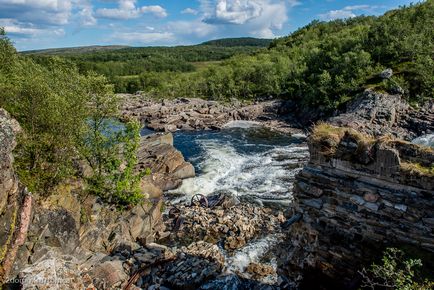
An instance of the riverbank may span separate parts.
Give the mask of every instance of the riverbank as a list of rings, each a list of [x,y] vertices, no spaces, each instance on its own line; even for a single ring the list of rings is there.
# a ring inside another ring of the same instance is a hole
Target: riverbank
[[[119,95],[122,101],[121,114],[123,119],[134,118],[140,120],[145,127],[156,132],[174,132],[178,130],[186,131],[203,130],[220,130],[229,123],[235,121],[252,121],[257,122],[273,131],[290,134],[300,134],[304,132],[293,119],[284,114],[282,110],[285,106],[285,102],[280,100],[260,101],[251,103],[243,103],[236,100],[230,103],[224,103],[194,98],[186,98],[170,100],[156,100],[140,95],[123,94]]]
[[[293,117],[279,100],[259,104],[236,105],[228,107],[203,100],[175,100],[163,104],[155,101],[124,114],[124,118],[139,117],[149,129],[156,124],[164,132],[143,136],[140,143],[137,172],[150,170],[151,174],[142,179],[141,189],[149,197],[146,203],[119,213],[93,196],[82,197],[83,187],[79,180],[67,181],[48,198],[35,196],[27,236],[23,238],[10,277],[17,277],[25,289],[33,288],[36,276],[44,281],[55,274],[68,288],[135,289],[166,287],[180,289],[282,289],[301,286],[307,278],[327,276],[335,282],[347,281],[357,283],[357,271],[361,261],[369,262],[383,248],[391,244],[387,237],[377,233],[376,227],[385,228],[400,239],[400,245],[416,243],[419,248],[430,251],[433,246],[428,233],[432,229],[432,200],[433,178],[425,174],[432,160],[431,150],[393,138],[400,135],[407,139],[421,136],[419,143],[430,139],[433,114],[428,105],[408,117],[413,108],[401,106],[401,98],[366,91],[345,113],[328,119],[330,123],[343,127],[326,126],[318,138],[305,136],[291,126]],[[4,153],[6,178],[14,176],[11,155],[12,145]],[[26,202],[9,207],[1,221],[9,221],[14,212],[26,212]],[[22,202],[28,194],[24,190],[16,191],[19,181],[15,178],[11,187]],[[403,220],[410,231],[419,235],[413,242],[400,229]],[[3,132],[16,132],[13,120],[7,118]],[[347,269],[344,277],[338,277],[339,269]],[[227,119],[215,118],[218,110]],[[46,265],[56,265],[55,273]],[[391,172],[399,166],[405,171]],[[10,135],[9,142],[14,145],[14,136]],[[22,228],[19,221],[11,226]],[[253,112],[241,116],[239,112]],[[183,127],[191,123],[196,127]],[[329,224],[339,224],[333,229]],[[369,247],[373,242],[379,247]]]

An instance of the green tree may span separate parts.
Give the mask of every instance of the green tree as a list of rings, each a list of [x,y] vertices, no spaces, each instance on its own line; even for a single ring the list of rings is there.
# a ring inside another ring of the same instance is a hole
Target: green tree
[[[134,172],[137,164],[137,152],[140,140],[140,123],[133,121],[124,124],[115,119],[117,111],[118,101],[113,93],[112,86],[108,84],[104,77],[91,74],[88,78],[88,86],[90,97],[87,124],[80,148],[81,153],[86,159],[93,170],[93,174],[88,178],[89,190],[91,193],[101,197],[107,202],[116,204],[122,207],[131,204],[136,204],[142,201],[144,197],[140,189],[140,180],[143,174]]]
[[[364,269],[359,273],[363,276],[362,287],[364,288],[379,289],[377,288],[385,289],[408,290],[429,290],[434,288],[434,281],[422,280],[417,277],[417,268],[421,267],[422,263],[420,259],[405,259],[404,254],[401,250],[394,248],[387,248],[384,253],[381,264],[374,264],[368,269]]]

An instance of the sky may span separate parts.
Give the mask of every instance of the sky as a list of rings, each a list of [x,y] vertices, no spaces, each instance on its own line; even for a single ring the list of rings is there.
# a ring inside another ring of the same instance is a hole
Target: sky
[[[270,38],[284,36],[316,19],[327,21],[333,19],[353,17],[360,15],[382,15],[385,11],[417,1],[399,0],[376,1],[372,0],[0,0],[0,27],[4,27],[9,37],[20,51],[26,50],[61,47],[69,47],[93,45],[167,46],[196,44],[207,40],[231,37],[247,37]]]

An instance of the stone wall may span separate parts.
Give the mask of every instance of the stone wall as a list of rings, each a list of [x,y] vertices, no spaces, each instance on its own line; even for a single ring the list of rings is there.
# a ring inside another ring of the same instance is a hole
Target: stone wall
[[[327,135],[320,137],[311,135],[309,142],[311,157],[309,162],[297,177],[295,192],[297,213],[302,215],[301,221],[293,225],[291,231],[293,243],[289,259],[293,270],[317,269],[329,276],[348,282],[354,279],[358,270],[366,263],[370,263],[387,246],[411,245],[420,250],[434,253],[434,173],[428,169],[434,165],[434,150],[391,138],[373,139],[350,130],[340,128],[330,134],[335,136],[331,141]]]

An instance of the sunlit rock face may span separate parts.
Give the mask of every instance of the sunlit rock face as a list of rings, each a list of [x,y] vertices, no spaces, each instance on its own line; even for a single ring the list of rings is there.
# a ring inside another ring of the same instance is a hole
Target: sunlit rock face
[[[17,121],[12,118],[6,111],[0,108],[0,285],[6,280],[10,272],[16,256],[18,248],[24,241],[26,234],[31,213],[31,198],[20,184],[14,171],[13,164],[14,159],[12,152],[16,145],[16,138],[21,129]]]

